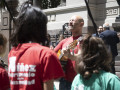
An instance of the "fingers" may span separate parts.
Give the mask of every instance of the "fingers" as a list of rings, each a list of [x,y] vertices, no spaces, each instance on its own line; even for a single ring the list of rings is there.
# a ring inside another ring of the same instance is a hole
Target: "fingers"
[[[63,55],[68,57],[70,54],[70,49],[65,49],[61,52],[63,52]]]

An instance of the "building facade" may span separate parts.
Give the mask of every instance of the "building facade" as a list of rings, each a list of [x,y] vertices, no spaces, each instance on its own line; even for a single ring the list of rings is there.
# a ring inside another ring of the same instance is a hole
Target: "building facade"
[[[83,34],[90,33],[95,33],[95,30],[93,28],[93,24],[88,14],[87,8],[84,0],[61,0],[61,4],[57,7],[55,8],[44,9],[43,11],[47,14],[48,20],[48,25],[47,23],[48,28],[48,32],[49,34],[54,36],[59,34],[63,29],[63,25],[68,22],[71,17],[71,16],[76,15],[81,15],[79,16],[83,17],[85,23],[83,29]],[[87,0],[89,4],[90,9],[95,22],[98,25],[96,26],[103,25],[103,23],[107,22],[109,23],[112,30],[116,30],[118,33],[120,32],[117,27],[120,27],[119,23],[120,21],[116,19],[119,19],[120,15],[120,7],[117,2],[116,0]],[[11,28],[9,19],[10,15],[9,15],[8,11],[1,11],[0,16],[0,32],[5,34],[5,35],[9,40],[10,35],[9,28],[13,29],[13,23]],[[7,55],[10,49],[10,46],[8,41],[7,52],[4,58],[7,60]],[[19,7],[24,1],[28,1],[26,0],[19,0]],[[118,43],[118,49],[120,52],[120,46]],[[117,61],[118,59],[120,60],[118,56]]]

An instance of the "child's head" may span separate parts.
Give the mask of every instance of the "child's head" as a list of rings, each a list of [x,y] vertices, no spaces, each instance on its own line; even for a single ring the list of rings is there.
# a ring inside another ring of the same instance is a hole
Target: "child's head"
[[[107,71],[110,71],[110,65],[111,59],[112,61],[111,55],[108,51],[102,39],[97,37],[93,37],[89,35],[86,35],[83,39],[83,41],[81,47],[81,57],[78,67],[78,71],[84,78],[88,78],[93,74],[91,73],[95,73],[99,72],[100,69]]]

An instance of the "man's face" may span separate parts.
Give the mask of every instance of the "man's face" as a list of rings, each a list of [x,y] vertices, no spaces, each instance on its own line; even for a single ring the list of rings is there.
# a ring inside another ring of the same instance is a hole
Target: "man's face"
[[[79,23],[78,19],[74,16],[70,19],[69,23],[69,27],[70,31],[72,31],[78,28],[80,23]]]
[[[99,33],[103,32],[103,27],[101,25],[98,30]]]

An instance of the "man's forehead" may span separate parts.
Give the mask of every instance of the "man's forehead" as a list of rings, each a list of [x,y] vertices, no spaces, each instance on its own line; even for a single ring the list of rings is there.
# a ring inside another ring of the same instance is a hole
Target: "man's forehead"
[[[70,18],[75,20],[78,19],[76,20],[81,19],[83,18],[77,15],[75,15]]]
[[[71,19],[71,20],[75,20],[76,18],[76,16],[72,16]]]

